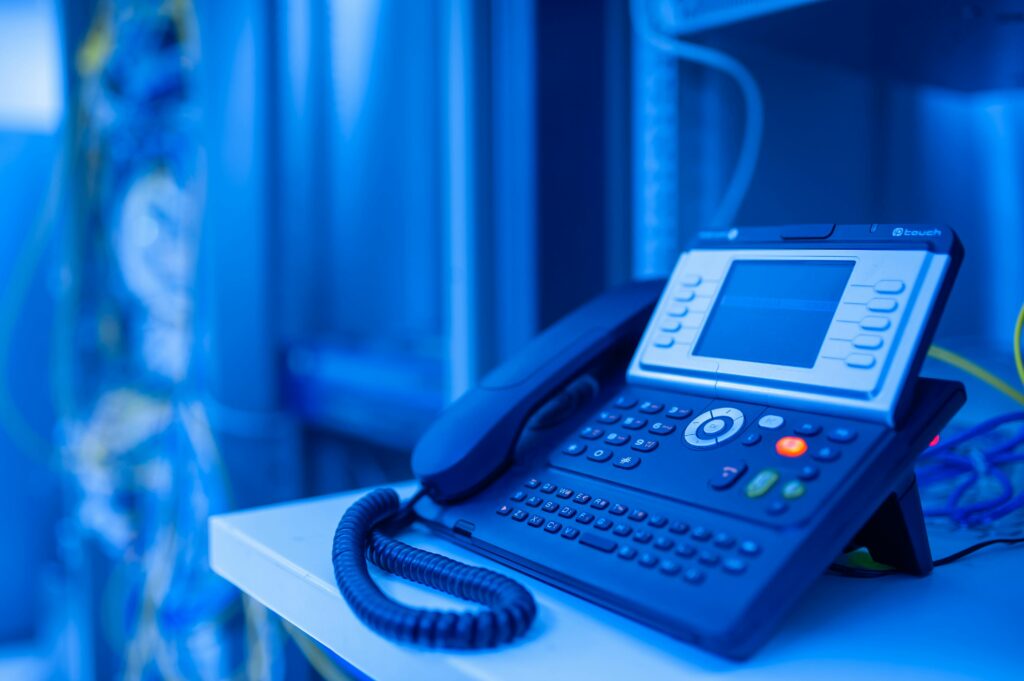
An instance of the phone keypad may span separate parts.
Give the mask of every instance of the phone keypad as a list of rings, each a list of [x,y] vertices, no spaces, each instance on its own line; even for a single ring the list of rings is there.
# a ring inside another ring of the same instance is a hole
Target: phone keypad
[[[568,503],[562,505],[550,498],[540,506],[541,514],[531,514],[526,508],[517,508],[517,503],[522,502],[527,506],[541,505],[542,499],[536,496],[525,496],[524,490],[516,490],[509,496],[510,502],[497,506],[496,514],[531,528],[543,529],[545,533],[567,541],[576,541],[584,548],[612,555],[625,562],[630,562],[645,570],[695,586],[705,583],[712,573],[734,576],[745,574],[762,549],[754,540],[738,538],[727,533],[647,511],[571,489],[531,478],[522,483],[525,490],[538,489],[545,493],[568,499]]]

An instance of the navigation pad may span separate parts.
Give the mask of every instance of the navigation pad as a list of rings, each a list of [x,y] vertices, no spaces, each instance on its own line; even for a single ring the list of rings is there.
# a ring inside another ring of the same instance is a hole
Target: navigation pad
[[[699,448],[707,448],[724,443],[736,436],[742,430],[744,423],[744,415],[742,411],[733,407],[717,407],[700,414],[691,421],[684,432],[684,439],[689,445]]]

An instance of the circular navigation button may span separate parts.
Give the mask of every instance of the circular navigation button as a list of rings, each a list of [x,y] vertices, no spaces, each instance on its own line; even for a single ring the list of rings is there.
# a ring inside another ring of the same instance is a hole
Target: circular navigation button
[[[715,435],[723,430],[727,429],[728,424],[724,418],[713,418],[705,423],[701,430],[703,436]]]
[[[693,419],[687,426],[684,432],[684,440],[693,447],[705,448],[724,443],[738,434],[742,428],[744,420],[744,415],[739,409],[731,407],[719,407],[702,413]]]

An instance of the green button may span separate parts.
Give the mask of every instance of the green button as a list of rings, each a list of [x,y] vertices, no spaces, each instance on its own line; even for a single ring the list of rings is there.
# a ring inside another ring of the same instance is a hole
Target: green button
[[[790,500],[799,498],[804,494],[806,489],[801,482],[795,480],[787,483],[783,488],[782,493],[784,498]]]
[[[748,484],[746,488],[746,495],[750,498],[757,498],[762,496],[768,492],[779,479],[779,475],[777,471],[770,469],[765,469],[758,473]]]

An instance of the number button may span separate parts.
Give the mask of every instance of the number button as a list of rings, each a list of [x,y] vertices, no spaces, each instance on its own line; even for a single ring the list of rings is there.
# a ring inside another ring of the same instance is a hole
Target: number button
[[[623,434],[615,433],[610,433],[605,439],[606,443],[611,445],[618,446],[622,445],[629,441],[629,437]]]
[[[658,441],[654,440],[650,440],[639,438],[633,442],[631,446],[633,450],[643,452],[650,452],[654,450],[658,447]]]
[[[667,410],[666,415],[668,418],[677,419],[683,419],[689,417],[693,413],[691,409],[676,406],[672,406]]]
[[[673,433],[676,428],[674,425],[661,422],[655,422],[648,431],[652,434],[659,435],[669,435]]]

